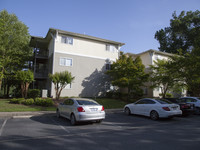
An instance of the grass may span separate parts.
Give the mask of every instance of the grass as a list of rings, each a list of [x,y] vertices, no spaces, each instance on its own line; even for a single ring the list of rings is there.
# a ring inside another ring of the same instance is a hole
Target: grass
[[[13,104],[9,103],[9,100],[7,99],[0,99],[0,112],[16,112],[31,111],[55,111],[56,109],[56,107],[54,106],[50,107],[34,106],[28,106],[20,104]]]
[[[123,101],[115,99],[101,98],[100,99],[96,99],[96,100],[99,104],[103,105],[105,109],[112,109],[119,108],[123,108],[127,103]]]
[[[33,105],[29,106],[21,104],[13,104],[9,103],[9,100],[7,99],[0,99],[0,112],[17,112],[34,111],[55,111],[56,109],[56,107],[54,106],[49,107],[35,106]],[[99,98],[95,100],[100,104],[103,105],[105,109],[109,109],[122,108],[126,105],[126,102],[114,99],[103,98]]]

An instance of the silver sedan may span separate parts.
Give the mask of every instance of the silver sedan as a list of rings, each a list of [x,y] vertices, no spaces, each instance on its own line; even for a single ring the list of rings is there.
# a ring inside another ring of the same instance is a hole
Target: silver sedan
[[[56,113],[57,113],[57,117],[59,117],[61,116],[66,118],[70,120],[71,124],[74,125],[78,122],[85,121],[95,121],[100,123],[104,118],[105,120],[105,114],[104,107],[96,102],[96,101],[90,99],[80,98],[70,98],[61,103],[58,105]]]

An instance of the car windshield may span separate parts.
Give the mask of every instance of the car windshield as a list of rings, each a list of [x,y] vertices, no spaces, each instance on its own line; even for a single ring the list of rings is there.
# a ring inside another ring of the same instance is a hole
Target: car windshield
[[[77,100],[78,104],[81,105],[98,105],[98,103],[94,102],[95,101],[85,100]]]
[[[173,103],[165,99],[155,99],[161,104],[171,104]]]

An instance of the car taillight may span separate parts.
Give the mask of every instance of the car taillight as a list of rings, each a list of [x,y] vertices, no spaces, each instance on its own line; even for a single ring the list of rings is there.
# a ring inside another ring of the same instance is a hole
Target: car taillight
[[[101,111],[104,111],[104,107],[103,105]]]
[[[166,111],[170,111],[169,107],[161,107]]]
[[[86,111],[82,108],[84,107],[79,107],[77,108],[78,112],[84,112]]]

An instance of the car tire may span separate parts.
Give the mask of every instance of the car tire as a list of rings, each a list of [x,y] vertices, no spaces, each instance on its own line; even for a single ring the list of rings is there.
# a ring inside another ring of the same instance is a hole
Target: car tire
[[[126,115],[130,115],[131,113],[129,108],[127,106],[124,111]]]
[[[58,108],[56,111],[56,115],[59,119],[60,117],[60,112]]]
[[[71,126],[72,125],[76,125],[77,122],[74,114],[71,114],[70,119]]]
[[[159,118],[159,114],[154,110],[150,112],[150,118],[153,120],[158,120]]]
[[[196,107],[195,110],[195,114],[199,115],[200,113],[200,107]]]

